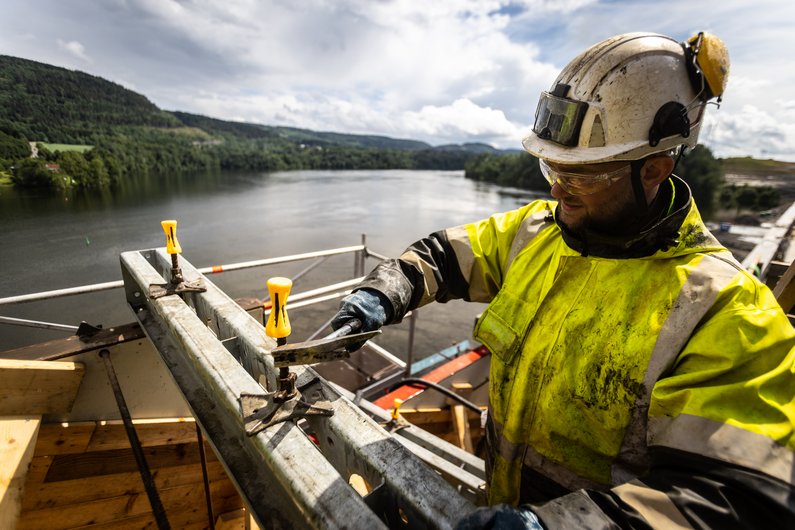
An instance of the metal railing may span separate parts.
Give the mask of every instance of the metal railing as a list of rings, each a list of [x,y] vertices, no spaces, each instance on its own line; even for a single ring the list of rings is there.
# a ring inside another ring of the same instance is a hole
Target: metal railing
[[[357,245],[271,258],[204,267],[196,270],[203,275],[212,275],[254,268],[285,264],[307,260],[315,260],[311,264],[291,278],[295,282],[324,263],[330,257],[351,253],[355,253],[353,279],[314,290],[296,294],[291,297],[291,309],[319,303],[343,296],[362,279],[368,256],[381,260],[387,258],[366,248],[366,236],[362,233],[362,243]],[[123,280],[113,281],[0,298],[0,307],[66,297],[83,295],[123,288]],[[0,316],[0,324],[73,332],[77,330],[77,326],[66,324]],[[325,326],[315,333],[322,332]]]
[[[296,282],[323,264],[331,257],[354,253],[353,278],[337,283],[291,295],[287,305],[288,310],[314,305],[343,297],[362,280],[366,269],[366,260],[371,257],[380,261],[388,258],[373,251],[366,246],[366,234],[361,235],[361,244],[291,255],[196,268],[197,272],[203,275],[213,275],[249,269],[313,260],[309,265],[291,277],[292,282]],[[407,313],[405,319],[408,323],[408,340],[406,352],[407,361],[402,360],[377,344],[369,342],[364,346],[369,351],[377,354],[401,369],[357,393],[358,397],[371,395],[397,382],[402,378],[411,376],[413,359],[415,350],[415,333],[418,311]],[[0,298],[0,307],[66,297],[77,296],[123,288],[124,280],[113,281]],[[10,325],[74,333],[78,330],[78,326],[67,324],[17,318],[0,315],[0,324]],[[315,330],[306,340],[313,340],[330,327],[331,318]],[[270,311],[265,307],[266,314]]]

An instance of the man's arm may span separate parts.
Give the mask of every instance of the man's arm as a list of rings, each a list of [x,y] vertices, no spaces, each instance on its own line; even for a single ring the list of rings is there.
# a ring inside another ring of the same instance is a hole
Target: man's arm
[[[500,287],[515,245],[521,245],[524,240],[517,239],[517,233],[529,224],[539,228],[550,225],[540,220],[547,218],[551,210],[548,201],[535,201],[519,209],[494,215],[481,221],[436,232],[410,245],[399,258],[384,261],[375,268],[355,290],[370,289],[379,292],[392,303],[392,319],[386,323],[398,323],[408,311],[434,301],[445,302],[454,299],[463,299],[469,301],[488,302],[495,296]]]
[[[469,283],[462,273],[459,261],[448,236],[448,230],[436,232],[412,244],[399,258],[382,261],[354,290],[371,289],[382,294],[392,304],[391,319],[386,324],[399,322],[406,313],[431,301],[446,302],[452,299],[466,298]]]

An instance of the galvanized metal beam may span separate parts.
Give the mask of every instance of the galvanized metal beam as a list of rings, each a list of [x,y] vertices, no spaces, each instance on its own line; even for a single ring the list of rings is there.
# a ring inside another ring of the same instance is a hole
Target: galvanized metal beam
[[[148,298],[149,285],[170,281],[171,258],[161,249],[122,253],[121,262],[127,300],[150,340],[155,344],[206,435],[258,522],[265,528],[452,528],[456,520],[475,507],[374,421],[325,382],[309,367],[293,366],[299,385],[317,378],[334,411],[334,416],[306,418],[317,444],[292,421],[274,425],[254,436],[246,436],[239,396],[276,390],[277,370],[269,353],[277,344],[265,335],[263,327],[205,277],[206,292]],[[348,483],[352,474],[360,475],[375,489],[363,499]],[[179,260],[186,282],[203,277],[189,262]]]

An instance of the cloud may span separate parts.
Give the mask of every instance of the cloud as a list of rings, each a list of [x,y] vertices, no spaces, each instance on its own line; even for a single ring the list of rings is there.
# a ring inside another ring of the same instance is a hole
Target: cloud
[[[75,57],[85,62],[90,63],[91,59],[85,54],[85,48],[80,42],[76,41],[65,41],[61,39],[57,39],[57,44],[62,50],[66,51]]]
[[[751,156],[763,158],[791,159],[795,142],[795,102],[791,101],[782,106],[783,115],[776,116],[753,105],[746,105],[738,112],[727,114],[714,113],[707,115],[700,139],[705,143],[720,146],[723,156]]]
[[[516,148],[521,148],[519,140],[523,132],[523,127],[508,120],[502,110],[479,106],[468,99],[458,99],[449,105],[441,106],[428,105],[415,112],[407,112],[402,115],[404,122],[403,128],[416,127],[416,136],[425,138],[444,139],[448,142],[457,142],[461,138],[467,138],[473,141],[502,144]]]
[[[437,143],[486,141],[500,147],[514,147],[530,124],[539,92],[548,88],[562,66],[586,47],[613,34],[642,30],[664,33],[682,40],[700,30],[713,31],[727,42],[733,61],[725,99],[710,126],[728,131],[703,136],[719,157],[744,147],[761,152],[760,136],[784,156],[795,160],[795,140],[788,129],[793,117],[781,112],[781,101],[789,101],[795,76],[786,51],[795,48],[795,7],[777,0],[759,0],[752,5],[745,0],[667,0],[439,0],[434,2],[350,0],[308,0],[298,3],[282,0],[190,0],[110,0],[99,3],[7,0],[0,26],[0,49],[10,54],[74,68],[134,87],[162,108],[205,114],[213,117],[344,132],[382,134]],[[76,36],[79,40],[63,37],[56,47],[46,45],[51,35]],[[36,25],[18,29],[12,20],[36,19]],[[749,119],[765,124],[764,131],[741,125]]]

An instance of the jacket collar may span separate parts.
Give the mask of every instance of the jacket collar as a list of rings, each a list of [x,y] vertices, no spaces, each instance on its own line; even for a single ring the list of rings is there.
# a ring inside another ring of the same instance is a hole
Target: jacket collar
[[[558,212],[559,204],[555,211],[555,220],[560,229],[565,243],[571,248],[584,256],[593,256],[612,259],[617,258],[638,258],[650,256],[659,251],[678,246],[680,242],[680,230],[691,209],[692,201],[692,194],[687,184],[677,176],[673,175],[669,179],[673,183],[675,200],[671,213],[636,234],[614,236],[586,229],[584,234],[575,234],[559,219]]]

